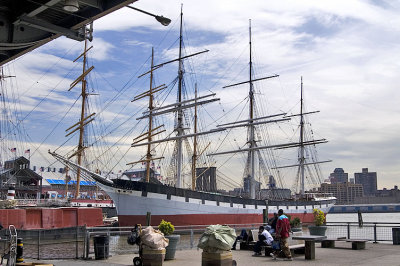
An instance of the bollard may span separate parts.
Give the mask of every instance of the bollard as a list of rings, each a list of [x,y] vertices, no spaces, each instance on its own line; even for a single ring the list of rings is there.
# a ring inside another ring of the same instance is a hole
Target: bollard
[[[266,208],[267,209],[263,209],[263,223],[264,225],[268,224],[268,209]]]
[[[22,238],[18,238],[17,241],[17,248],[16,261],[17,263],[21,263],[24,262],[23,255],[23,240]]]
[[[149,226],[151,225],[151,212],[147,212],[146,215],[146,225]]]

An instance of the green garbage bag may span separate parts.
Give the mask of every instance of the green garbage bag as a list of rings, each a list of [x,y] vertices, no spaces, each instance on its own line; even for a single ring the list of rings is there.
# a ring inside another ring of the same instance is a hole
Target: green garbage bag
[[[206,228],[200,239],[198,244],[198,248],[200,248],[207,252],[214,252],[231,250],[231,249],[236,238],[236,234],[234,229],[228,226],[224,225],[211,225]]]

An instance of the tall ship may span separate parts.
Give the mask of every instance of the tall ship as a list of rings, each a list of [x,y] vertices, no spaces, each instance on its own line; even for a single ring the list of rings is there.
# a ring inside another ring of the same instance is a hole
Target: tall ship
[[[308,155],[307,148],[327,142],[325,139],[315,140],[306,138],[304,117],[312,112],[303,112],[303,83],[301,82],[300,114],[289,115],[285,113],[273,115],[260,115],[256,109],[254,83],[279,76],[276,75],[255,79],[252,63],[251,21],[249,28],[250,61],[249,66],[249,80],[226,86],[226,88],[236,86],[249,86],[248,101],[249,115],[247,119],[218,125],[215,129],[198,132],[197,107],[217,101],[214,94],[198,96],[196,86],[194,99],[185,99],[184,60],[208,51],[199,52],[183,56],[183,41],[182,32],[183,14],[181,10],[180,21],[179,58],[154,66],[154,53],[152,52],[150,70],[140,76],[148,76],[150,80],[150,89],[136,96],[133,101],[148,98],[148,108],[137,120],[147,120],[147,130],[135,138],[130,147],[145,147],[146,153],[140,160],[127,164],[130,165],[145,164],[145,175],[141,178],[134,175],[128,179],[118,178],[110,179],[100,173],[71,160],[67,157],[55,152],[48,152],[55,158],[85,180],[94,180],[112,199],[117,209],[120,226],[128,226],[146,222],[146,217],[151,213],[151,225],[158,225],[163,218],[178,226],[193,225],[262,223],[265,218],[282,209],[293,217],[299,217],[303,223],[313,222],[313,208],[322,209],[326,214],[335,203],[335,197],[314,192],[306,192],[305,185],[307,177],[307,171],[321,163],[329,161],[307,161],[316,157]],[[230,195],[209,188],[216,185],[216,167],[210,165],[206,167],[197,167],[197,162],[200,157],[216,158],[228,154],[245,154],[246,162],[243,172],[243,188],[239,188],[239,195]],[[294,117],[300,117],[299,134],[299,141],[281,144],[259,145],[260,141],[259,127],[268,124],[288,121]],[[237,150],[208,153],[206,144],[200,152],[197,138],[237,129],[244,128],[247,132],[247,141],[241,149]],[[156,86],[154,75],[158,69],[172,62],[178,62],[178,77],[174,80],[177,87],[176,102],[161,106],[154,106],[156,93],[170,94],[171,90],[164,85]],[[289,167],[298,167],[296,181],[299,188],[294,195],[282,196],[275,184],[281,182],[279,176],[272,176],[269,169],[277,170]],[[292,149],[298,148],[298,163],[286,166],[278,166],[275,162],[267,168],[262,151],[267,151],[270,156],[276,149]],[[162,149],[158,146],[162,143],[173,143],[173,153],[168,164],[172,170],[166,179],[162,180],[155,177],[155,162],[165,159],[163,155],[155,155]],[[174,128],[165,138],[155,139],[166,131],[164,124],[155,124],[155,118],[171,113],[175,115]],[[261,169],[261,174],[269,183],[268,196],[262,197],[260,186],[261,180],[256,178],[256,169]],[[184,176],[183,160],[185,147],[187,153],[191,153],[191,177]],[[187,120],[193,121],[193,129],[189,130]],[[194,109],[194,114],[187,111]]]

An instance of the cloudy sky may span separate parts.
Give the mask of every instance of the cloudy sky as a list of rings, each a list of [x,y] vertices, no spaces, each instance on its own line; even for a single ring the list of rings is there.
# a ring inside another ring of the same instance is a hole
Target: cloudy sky
[[[352,178],[354,172],[360,172],[363,167],[378,173],[378,188],[390,188],[397,184],[400,173],[400,127],[399,123],[400,103],[399,81],[400,51],[399,39],[400,35],[400,3],[395,1],[261,1],[227,0],[211,1],[139,0],[133,6],[173,19],[169,27],[163,27],[150,17],[125,7],[95,22],[93,48],[90,55],[90,63],[95,65],[92,81],[103,100],[94,100],[104,105],[117,94],[119,98],[111,103],[112,107],[102,111],[103,121],[116,124],[134,115],[141,103],[128,103],[137,94],[144,91],[148,84],[146,79],[138,80],[137,76],[148,69],[151,46],[155,49],[156,64],[176,57],[178,40],[180,7],[183,2],[184,18],[185,54],[190,54],[207,49],[211,50],[186,63],[186,74],[190,80],[195,79],[203,95],[214,91],[221,100],[208,116],[217,123],[228,122],[233,117],[247,118],[236,108],[246,96],[248,88],[221,89],[225,85],[248,80],[248,38],[249,18],[252,22],[253,54],[256,78],[278,73],[280,77],[264,83],[265,89],[256,87],[256,91],[266,99],[263,103],[269,114],[276,112],[298,112],[300,77],[303,77],[307,111],[321,110],[310,118],[316,138],[326,138],[329,142],[319,147],[320,160],[331,159],[332,163],[322,165],[325,179],[336,168],[343,168]],[[71,61],[82,52],[83,44],[64,38],[60,38],[8,64],[4,69],[17,77],[18,94],[20,102],[20,112],[32,145],[19,148],[20,152],[31,147],[32,160],[37,160],[36,165],[51,164],[52,159],[45,154],[48,149],[56,150],[65,140],[65,129],[76,122],[79,105],[72,105],[79,97],[79,87],[68,92],[69,85],[79,74],[82,66]],[[161,71],[158,77],[159,85],[172,83],[173,77],[168,77],[168,69]],[[223,113],[231,109],[236,110],[229,113]],[[233,149],[227,146],[225,150]],[[240,173],[234,178],[240,178]]]

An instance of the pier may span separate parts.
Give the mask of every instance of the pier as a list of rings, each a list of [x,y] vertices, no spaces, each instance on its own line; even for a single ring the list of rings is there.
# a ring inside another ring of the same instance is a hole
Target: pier
[[[292,261],[274,260],[270,257],[263,256],[257,257],[252,256],[253,252],[248,250],[233,250],[233,259],[237,261],[237,265],[266,265],[272,263],[275,265],[353,265],[399,265],[400,257],[399,246],[390,244],[374,243],[368,242],[365,250],[353,250],[348,248],[348,244],[344,243],[337,243],[335,248],[321,248],[320,244],[316,244],[316,249],[315,260],[310,261],[304,259],[304,255],[299,254],[294,256]],[[78,266],[101,265],[108,265],[112,266],[123,265],[132,265],[132,260],[137,254],[133,254],[115,255],[105,260],[46,260],[45,263],[51,263],[58,266],[66,266],[73,265]],[[188,250],[178,250],[176,253],[176,260],[164,261],[163,265],[168,266],[177,265],[181,266],[186,265],[201,265],[201,256],[202,250],[192,249]]]

